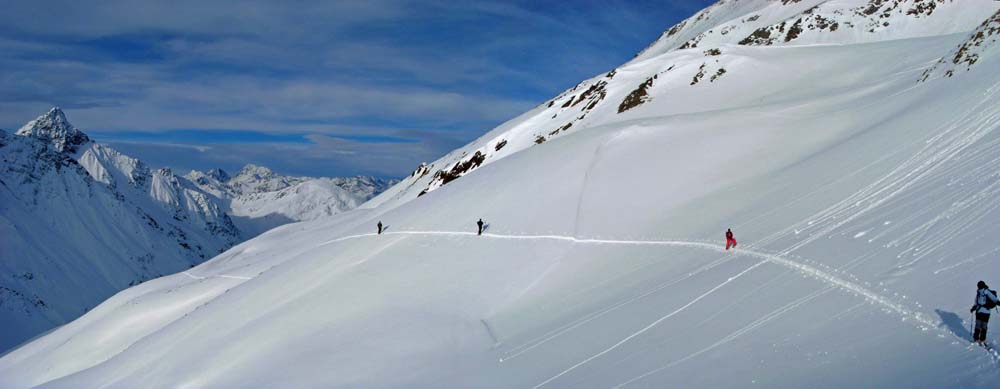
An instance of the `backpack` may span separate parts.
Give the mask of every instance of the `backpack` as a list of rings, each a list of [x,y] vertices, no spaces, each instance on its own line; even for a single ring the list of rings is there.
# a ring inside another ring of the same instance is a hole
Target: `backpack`
[[[987,297],[988,298],[984,298],[985,303],[982,306],[988,310],[991,310],[997,307],[997,301],[995,300],[991,300]],[[989,290],[993,295],[999,299],[1000,299],[1000,296],[998,296],[996,291],[994,290]]]

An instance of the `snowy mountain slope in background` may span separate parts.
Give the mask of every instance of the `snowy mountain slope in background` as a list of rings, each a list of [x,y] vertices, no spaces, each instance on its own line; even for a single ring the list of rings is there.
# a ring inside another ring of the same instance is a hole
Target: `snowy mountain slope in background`
[[[93,180],[84,167],[73,158],[62,139],[51,142],[32,137],[6,134],[0,152],[2,163],[0,174],[0,222],[2,250],[0,275],[0,321],[5,335],[0,341],[0,348],[9,348],[52,327],[72,320],[119,290],[146,280],[186,269],[209,258],[236,243],[235,239],[227,241],[224,236],[212,237],[188,223],[174,218],[175,213],[161,207],[150,207],[146,201]]]
[[[0,341],[2,351],[52,327],[75,318],[119,290],[156,277],[187,269],[246,239],[281,224],[327,216],[354,207],[389,185],[386,181],[365,177],[338,179],[286,178],[264,168],[254,167],[255,171],[268,171],[267,177],[242,174],[230,180],[220,169],[206,174],[228,181],[221,191],[210,191],[211,187],[177,176],[169,169],[150,170],[142,161],[95,142],[68,122],[63,111],[55,108],[12,134],[4,133],[0,152],[3,156],[0,175],[4,197],[0,218],[4,227],[0,273],[0,319],[5,335]],[[232,193],[238,191],[239,208],[230,209]],[[289,188],[292,184],[303,185],[303,189]]]
[[[835,1],[813,0],[732,0],[719,2],[671,28],[633,60],[605,74],[586,80],[542,105],[496,128],[469,145],[454,151],[434,162],[420,166],[401,185],[385,193],[368,206],[375,206],[391,199],[400,204],[445,185],[478,168],[525,149],[585,128],[635,118],[725,110],[781,100],[793,100],[816,89],[836,89],[854,86],[865,69],[865,63],[823,65],[828,72],[852,72],[860,76],[817,80],[814,69],[801,69],[793,63],[775,63],[746,54],[770,51],[751,49],[757,47],[784,50],[797,46],[858,44],[924,37],[943,37],[953,34],[965,36],[1000,7],[996,0],[841,0]],[[772,80],[759,80],[756,73],[767,67],[782,67],[785,73]],[[787,88],[793,82],[824,82],[817,88]],[[774,30],[773,42],[749,39],[762,36],[764,30]],[[739,94],[718,93],[719,89],[747,91]],[[824,14],[825,23],[814,20]],[[646,104],[659,99],[659,104]]]
[[[214,195],[227,205],[230,213],[241,230],[254,236],[277,226],[293,221],[305,221],[334,215],[354,208],[395,184],[397,181],[364,176],[337,178],[294,177],[279,175],[267,168],[249,164],[232,177],[220,169],[206,172],[192,171],[186,177],[203,190]]]
[[[683,49],[668,43],[614,70],[587,81],[430,164],[357,209],[330,218],[276,228],[182,274],[165,277],[123,291],[79,319],[0,358],[0,387],[140,386],[547,387],[993,387],[1000,378],[1000,355],[968,344],[968,313],[977,280],[997,281],[998,256],[992,242],[993,221],[1000,217],[1000,58],[993,40],[981,40],[975,66],[921,82],[925,73],[974,38],[1000,7],[995,1],[948,2],[934,1],[933,13],[909,14],[909,9],[928,9],[930,1],[723,1],[681,24],[697,27],[685,41],[732,21],[762,16],[728,43]],[[738,44],[760,29],[794,17],[817,5],[829,16],[892,8],[882,22],[901,32],[864,33],[867,25],[852,22],[856,39],[829,44],[816,34],[770,45]],[[728,252],[720,245],[724,229],[732,226],[741,247]],[[481,216],[489,225],[485,236],[475,237],[473,222]],[[390,231],[378,237],[370,231],[377,219],[387,222]]]

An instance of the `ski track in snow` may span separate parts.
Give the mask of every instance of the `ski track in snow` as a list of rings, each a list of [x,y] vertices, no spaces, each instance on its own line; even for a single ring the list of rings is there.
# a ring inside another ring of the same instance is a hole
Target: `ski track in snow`
[[[534,386],[533,389],[539,388],[591,361],[616,349],[630,340],[646,332],[665,320],[677,314],[718,290],[747,273],[768,262],[766,259],[751,266],[721,283],[695,298],[686,304],[663,316],[641,329],[633,333],[607,348],[587,358]]]
[[[627,336],[609,347],[588,357],[533,387],[542,387],[580,367],[614,350],[651,329],[749,272],[769,262],[780,265],[828,284],[830,288],[838,288],[864,298],[904,318],[917,323],[922,330],[937,328],[938,324],[924,315],[854,282],[815,267],[786,258],[779,254],[773,254],[750,249],[737,248],[730,250],[735,254],[756,258],[760,261],[741,271],[680,307]],[[485,233],[478,238],[509,240],[528,240],[559,241],[576,244],[594,244],[679,247],[692,248],[727,253],[726,249],[720,245],[705,242],[674,240],[625,240],[580,238],[557,235],[513,235]],[[814,293],[780,308],[738,330],[721,340],[695,353],[625,382],[618,386],[626,385],[709,351],[769,322],[774,318],[799,306],[818,295]],[[634,298],[593,313],[512,349],[513,354],[499,360],[501,362],[520,355],[567,332],[646,295],[644,294]],[[475,232],[437,231],[391,231],[381,235],[450,236],[477,237]],[[197,281],[215,277],[249,281],[255,277],[228,275],[199,276],[184,270],[184,275]],[[341,237],[319,244],[318,247],[345,241],[379,236],[375,232]],[[500,340],[494,338],[495,345]],[[650,293],[660,290],[655,288]]]
[[[764,325],[782,315],[800,306],[833,289],[832,285],[814,292],[789,303],[777,309],[741,328],[731,333],[722,339],[702,349],[661,367],[654,369],[635,377],[613,387],[615,388],[621,388],[649,376],[691,359],[695,357],[733,340],[744,334]]]
[[[192,274],[187,271],[183,271],[182,274],[190,278],[197,280],[204,280],[208,278],[212,278],[214,277],[232,279],[245,280],[245,281],[253,279],[254,277],[241,276],[229,275],[223,275],[203,276],[199,276]]]
[[[224,278],[234,279],[245,280],[249,280],[253,278],[249,277],[241,276],[223,275],[220,275],[217,277]]]
[[[197,280],[202,280],[206,278],[206,277],[197,276],[189,273],[188,271],[184,271],[180,273],[190,278]]]
[[[607,307],[591,313],[523,343],[506,351],[506,356],[499,359],[500,363],[513,359],[558,337],[572,330],[608,314],[622,307],[661,291],[664,289],[677,284],[705,271],[712,269],[733,258],[728,256],[714,261],[703,266],[675,280],[661,284],[651,289],[639,294],[613,304]]]
[[[969,167],[948,168],[948,164],[961,158],[970,159],[970,155],[963,154],[992,132],[1000,121],[1000,114],[996,114],[989,106],[999,92],[1000,81],[988,89],[979,103],[954,116],[956,118],[940,127],[935,136],[923,141],[923,147],[888,173],[846,198],[800,222],[757,241],[757,245],[764,246],[783,238],[805,233],[806,237],[783,250],[781,254],[789,254],[838,230],[929,179],[969,171]],[[925,247],[916,251],[924,252],[907,262],[898,264],[899,269],[911,266],[947,242],[946,237],[961,231],[974,223],[969,222],[957,231],[949,231],[934,239],[921,237]],[[906,237],[912,237],[922,234],[941,219],[951,215],[945,214],[904,235],[904,237],[890,242],[887,246],[899,246]],[[982,208],[982,204],[967,199],[957,206],[963,206],[967,203],[974,203]],[[981,193],[996,192],[996,187],[985,188]],[[971,200],[989,198],[984,196],[972,196]],[[980,209],[979,217],[983,217],[989,213]],[[994,204],[985,204],[994,208]],[[866,169],[874,163],[862,168]]]
[[[801,263],[785,258],[779,254],[772,254],[759,251],[740,248],[734,248],[733,252],[767,261],[784,266],[833,286],[863,297],[872,302],[925,326],[936,327],[937,323],[923,315],[861,285],[807,264]],[[601,244],[624,245],[678,247],[685,247],[709,250],[726,253],[726,249],[719,245],[701,242],[676,240],[622,240],[578,238],[569,236],[553,235],[511,235],[488,233],[482,233],[482,238],[517,240],[543,240],[562,241],[579,244]],[[393,231],[381,235],[459,236],[476,236],[476,232],[432,231]],[[318,246],[321,246],[359,238],[377,236],[373,233],[346,236],[325,242]]]

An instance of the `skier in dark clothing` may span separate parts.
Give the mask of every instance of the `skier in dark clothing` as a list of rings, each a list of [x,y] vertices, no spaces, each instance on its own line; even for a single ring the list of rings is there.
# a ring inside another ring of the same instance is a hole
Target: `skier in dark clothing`
[[[478,234],[476,235],[482,235],[484,224],[483,220],[480,218],[477,223],[478,229]]]
[[[995,292],[989,289],[983,280],[977,283],[977,291],[975,304],[969,311],[975,313],[975,325],[973,335],[973,342],[983,345],[985,344],[988,323],[990,316],[990,309],[996,307],[998,302],[998,298]]]
[[[377,225],[378,232],[379,236],[382,232],[383,230],[383,225],[381,221],[379,221]]]
[[[731,246],[734,248],[736,247],[737,243],[731,230],[732,229],[727,229],[727,232],[725,233],[726,239],[726,250],[729,250]]]

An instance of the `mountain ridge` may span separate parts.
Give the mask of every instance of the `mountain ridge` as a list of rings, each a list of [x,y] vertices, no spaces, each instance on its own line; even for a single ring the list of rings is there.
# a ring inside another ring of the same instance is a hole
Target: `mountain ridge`
[[[7,336],[0,340],[1,350],[78,316],[118,290],[192,267],[247,239],[284,224],[328,216],[350,209],[384,188],[390,183],[372,178],[333,180],[282,176],[262,167],[252,167],[259,173],[267,172],[266,177],[236,176],[244,196],[277,196],[281,191],[271,189],[316,181],[320,187],[307,196],[283,195],[284,201],[300,203],[299,208],[269,208],[249,213],[239,202],[234,213],[231,197],[164,168],[152,169],[141,161],[93,140],[71,124],[57,106],[13,133],[0,132],[0,177],[4,206],[0,208],[0,223],[4,232],[0,240],[4,265],[0,266],[0,320]],[[209,177],[229,179],[224,171],[217,169],[207,172]]]

